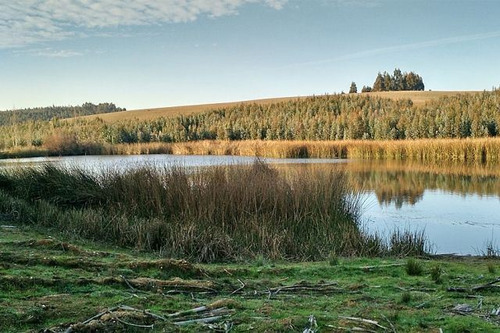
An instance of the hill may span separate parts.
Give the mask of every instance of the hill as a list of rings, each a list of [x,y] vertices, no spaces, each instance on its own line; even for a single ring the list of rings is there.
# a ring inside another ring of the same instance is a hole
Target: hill
[[[252,100],[220,103],[193,105],[142,109],[86,116],[80,118],[89,120],[99,118],[106,122],[111,123],[127,120],[132,120],[136,119],[142,121],[156,119],[162,117],[174,117],[182,115],[192,115],[215,109],[235,106],[243,104],[256,104],[267,105],[275,103],[307,98],[297,96],[295,97],[286,97]],[[356,95],[388,98],[394,100],[401,100],[408,99],[412,100],[413,104],[417,106],[422,106],[429,102],[437,100],[442,97],[449,96],[454,96],[460,94],[470,94],[479,93],[476,91],[469,91],[465,92],[459,91],[388,91],[384,92],[380,92],[360,93]]]
[[[222,108],[231,107],[243,104],[255,104],[267,105],[279,102],[304,98],[305,97],[284,97],[280,98],[273,98],[231,102],[193,105],[153,108],[141,109],[118,112],[111,114],[92,115],[80,117],[84,119],[91,120],[97,118],[97,117],[107,122],[111,123],[120,121],[137,119],[142,121],[156,119],[162,117],[174,117],[182,115],[191,115],[200,113],[211,110]]]

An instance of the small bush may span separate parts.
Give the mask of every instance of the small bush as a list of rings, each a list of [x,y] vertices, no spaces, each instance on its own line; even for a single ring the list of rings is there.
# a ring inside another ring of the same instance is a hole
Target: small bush
[[[408,275],[413,276],[418,276],[422,274],[423,272],[423,265],[418,261],[412,258],[411,258],[407,260],[405,268]]]
[[[496,266],[495,264],[490,262],[487,266],[488,270],[489,273],[494,274],[496,273]]]

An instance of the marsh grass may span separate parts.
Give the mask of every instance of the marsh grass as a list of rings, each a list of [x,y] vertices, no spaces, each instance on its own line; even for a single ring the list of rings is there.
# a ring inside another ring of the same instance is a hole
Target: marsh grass
[[[500,138],[394,140],[350,140],[328,141],[288,141],[254,140],[231,141],[227,140],[207,140],[173,143],[164,143],[160,142],[125,144],[115,144],[84,142],[75,142],[69,135],[66,140],[56,135],[44,148],[29,147],[0,151],[0,158],[40,156],[79,155],[129,155],[152,154],[197,155],[219,155],[252,156],[276,158],[352,158],[386,160],[400,160],[431,163],[442,162],[447,162],[477,164],[491,164],[500,162]]]
[[[333,253],[338,256],[369,256],[386,254],[407,255],[422,254],[424,246],[418,235],[396,234],[388,245],[379,237],[367,234],[359,227],[359,201],[349,190],[345,174],[339,171],[309,170],[298,169],[293,172],[284,173],[258,160],[255,164],[238,167],[223,166],[192,170],[174,166],[162,169],[146,166],[127,171],[107,170],[97,173],[75,168],[63,169],[49,164],[42,167],[4,170],[0,174],[0,213],[22,222],[57,228],[71,235],[147,250],[159,251],[162,255],[208,262],[262,257],[272,259],[323,260]]]
[[[422,275],[424,268],[423,270],[423,266],[421,262],[413,258],[411,258],[407,260],[405,267],[405,269],[408,275],[413,276],[418,276]]]

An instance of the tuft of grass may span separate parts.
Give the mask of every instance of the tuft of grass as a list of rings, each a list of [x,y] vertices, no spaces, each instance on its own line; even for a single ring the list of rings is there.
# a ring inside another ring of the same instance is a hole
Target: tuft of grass
[[[495,274],[496,272],[496,265],[494,263],[490,262],[489,264],[488,262],[487,268],[489,273],[491,274]]]
[[[401,294],[401,300],[400,298],[401,303],[406,304],[407,304],[411,301],[412,297],[411,298],[411,293],[407,291],[406,291]]]
[[[336,266],[340,264],[340,260],[338,256],[334,253],[333,252],[329,254],[327,260],[329,265],[332,266]]]
[[[423,267],[422,263],[415,259],[411,258],[407,260],[405,267],[405,269],[408,275],[413,276],[417,276],[422,275],[423,271]]]
[[[393,255],[402,256],[421,256],[425,254],[430,252],[429,246],[425,236],[425,232],[423,230],[414,232],[407,230],[402,231],[398,229],[392,233],[389,241],[390,251]]]
[[[431,268],[431,276],[432,280],[436,283],[441,283],[442,281],[442,270],[441,266],[437,265],[436,265]]]

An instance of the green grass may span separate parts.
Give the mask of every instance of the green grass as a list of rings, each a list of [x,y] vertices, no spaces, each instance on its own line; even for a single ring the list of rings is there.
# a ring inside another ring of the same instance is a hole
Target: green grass
[[[225,326],[232,325],[232,332],[302,332],[309,324],[309,317],[313,314],[320,332],[338,332],[358,327],[377,332],[386,331],[371,324],[363,324],[347,318],[352,317],[374,320],[391,332],[437,332],[440,328],[445,332],[494,332],[499,330],[500,318],[490,313],[500,305],[500,297],[495,286],[475,291],[471,288],[496,280],[495,276],[488,272],[489,265],[497,263],[497,259],[476,257],[419,259],[424,272],[417,276],[409,276],[405,270],[405,260],[394,258],[343,258],[334,266],[328,260],[316,262],[289,262],[264,259],[234,263],[204,264],[193,265],[187,262],[166,259],[154,254],[112,246],[106,243],[70,239],[57,229],[19,226],[3,218],[0,236],[0,332],[40,331],[48,328],[60,332],[72,326],[74,332],[93,331],[150,331],[128,325],[153,325],[153,332],[171,331],[188,332],[210,331],[209,327],[198,324],[178,327],[174,322],[208,315],[209,310],[198,314],[188,313],[168,318],[170,314],[206,305],[212,310],[226,307],[223,317],[213,323],[212,329],[224,330]],[[142,312],[116,310],[84,325],[84,321],[106,310],[121,305],[167,317],[163,320],[146,315]],[[435,284],[432,275],[433,267],[442,267],[442,284]],[[468,304],[472,310],[466,313],[458,313],[454,308],[460,304]],[[464,288],[461,293],[450,288]],[[15,228],[4,228],[8,224]]]

